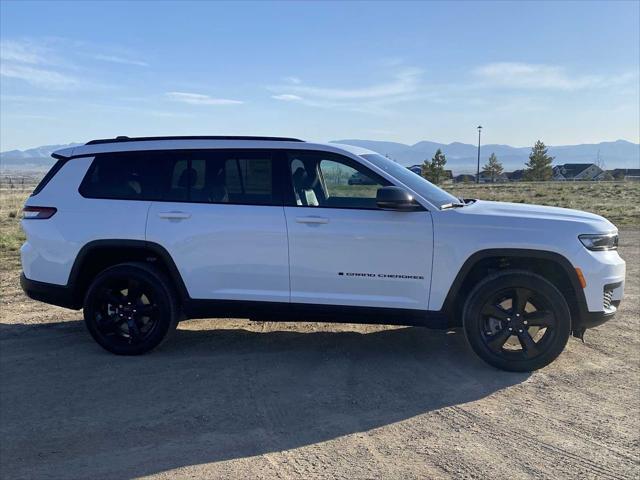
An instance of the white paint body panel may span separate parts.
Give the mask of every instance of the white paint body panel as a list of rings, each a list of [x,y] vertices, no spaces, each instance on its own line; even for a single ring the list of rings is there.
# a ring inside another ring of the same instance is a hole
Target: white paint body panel
[[[433,239],[430,214],[426,212],[393,212],[389,211],[298,207],[285,207],[289,239],[291,278],[291,301],[297,303],[308,303],[418,309],[427,310],[431,267],[431,255]],[[421,277],[420,279],[384,277],[384,275],[399,275]],[[319,223],[305,223],[316,218]]]
[[[603,285],[625,281],[625,264],[616,251],[596,252],[587,250],[578,239],[579,234],[617,232],[615,226],[601,216],[571,209],[500,202],[478,201],[473,204],[462,208],[439,211],[434,213],[434,275],[429,308],[438,311],[442,306],[451,285],[464,262],[476,252],[489,249],[529,249],[556,253],[563,256],[575,267],[581,268],[587,281],[585,294],[589,311],[603,311]],[[622,291],[621,287],[614,295],[614,299],[621,299]]]
[[[153,202],[148,216],[146,239],[164,247],[172,257],[192,298],[289,302],[289,270],[287,236],[283,207],[187,203],[179,202]],[[162,218],[167,212],[178,212],[187,214],[188,218],[178,219]]]

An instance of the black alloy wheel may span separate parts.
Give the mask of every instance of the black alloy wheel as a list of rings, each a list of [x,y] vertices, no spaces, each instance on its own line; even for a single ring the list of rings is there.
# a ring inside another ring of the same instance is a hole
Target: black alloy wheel
[[[467,338],[473,349],[482,359],[499,368],[512,371],[531,371],[547,365],[559,355],[568,341],[571,329],[570,313],[565,299],[555,286],[542,277],[528,272],[514,271],[504,271],[488,277],[475,287],[465,304],[463,321]]]
[[[135,279],[116,278],[110,284],[101,288],[96,297],[97,306],[96,313],[96,324],[102,334],[114,337],[114,341],[121,341],[130,344],[136,344],[144,342],[150,335],[158,323],[158,306],[154,302],[150,286],[145,283]]]
[[[110,267],[98,275],[89,288],[85,299],[84,310],[85,322],[92,336],[99,344],[112,353],[127,355],[134,355],[144,353],[156,347],[162,342],[169,332],[175,329],[178,317],[175,296],[168,280],[162,272],[144,263],[129,263]]]

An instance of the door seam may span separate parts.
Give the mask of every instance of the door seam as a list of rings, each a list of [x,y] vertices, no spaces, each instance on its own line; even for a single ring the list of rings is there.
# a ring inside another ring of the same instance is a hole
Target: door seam
[[[288,303],[291,303],[291,298],[292,294],[291,287],[291,270],[290,247],[290,241],[288,225],[288,221],[285,209],[285,206],[282,206],[283,215],[285,222],[285,227],[287,242],[287,250],[288,278],[289,294],[288,299]]]

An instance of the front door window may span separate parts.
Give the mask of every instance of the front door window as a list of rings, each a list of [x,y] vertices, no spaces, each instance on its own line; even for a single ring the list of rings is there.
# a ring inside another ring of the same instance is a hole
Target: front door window
[[[370,209],[377,209],[376,200],[377,189],[390,185],[388,181],[354,161],[348,158],[326,152],[289,152],[289,162],[296,205],[310,207],[341,208]]]

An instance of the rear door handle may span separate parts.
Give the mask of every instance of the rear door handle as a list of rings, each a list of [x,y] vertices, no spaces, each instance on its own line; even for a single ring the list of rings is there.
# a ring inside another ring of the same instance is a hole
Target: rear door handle
[[[161,212],[157,215],[163,219],[178,220],[183,219],[187,219],[191,217],[191,213],[179,211],[172,211],[168,212]]]
[[[296,217],[296,219],[295,219],[297,223],[316,224],[325,224],[329,223],[329,219],[325,217],[312,216],[308,216],[306,217]]]

